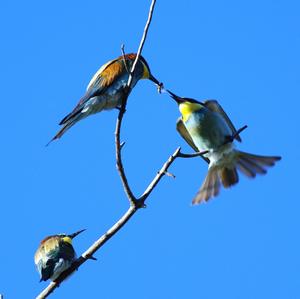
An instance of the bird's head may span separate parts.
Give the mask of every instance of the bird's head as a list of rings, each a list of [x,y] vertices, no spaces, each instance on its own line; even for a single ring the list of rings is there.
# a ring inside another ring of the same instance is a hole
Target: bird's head
[[[150,70],[150,68],[147,62],[144,57],[140,55],[139,58],[139,62],[141,67],[139,67],[140,68],[140,72],[138,69],[138,73],[140,73],[141,79],[148,79],[150,80],[159,86],[162,86],[162,83],[157,80],[152,74]],[[131,68],[133,64],[136,57],[136,55],[135,53],[125,54],[125,59],[130,61],[130,66]],[[122,58],[123,58],[123,56],[119,57]],[[137,66],[138,68],[138,64]]]
[[[194,104],[198,104],[202,105],[204,104],[196,100],[191,98],[181,97],[178,96],[169,90],[166,90],[169,94],[171,97],[172,98],[176,101],[178,105],[182,104],[186,103],[184,104],[190,104],[188,103]]]
[[[80,230],[74,233],[68,235],[64,234],[60,234],[58,235],[60,239],[64,240],[63,241],[72,245],[72,242],[73,238],[74,238],[82,232],[86,230],[84,229],[82,230]]]
[[[140,56],[140,60],[143,66],[143,77],[141,78],[146,79],[148,79],[155,83],[155,84],[160,85],[162,84],[151,74],[151,72],[149,66],[147,62],[144,58],[145,57]]]
[[[194,99],[190,98],[180,97],[175,94],[169,90],[167,90],[167,91],[171,97],[171,98],[175,100],[179,107],[179,109],[184,119],[184,120],[188,118],[191,113],[200,109],[204,106],[204,104]]]

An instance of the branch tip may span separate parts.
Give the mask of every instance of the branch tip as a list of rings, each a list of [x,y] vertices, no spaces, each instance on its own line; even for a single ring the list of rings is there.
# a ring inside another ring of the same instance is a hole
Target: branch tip
[[[120,143],[120,149],[121,151],[124,146],[126,142],[125,143],[124,141]]]
[[[175,179],[177,177],[175,175],[167,171],[165,171],[164,174],[169,177],[171,177]]]
[[[236,138],[238,141],[242,141],[240,140],[242,139],[238,138],[241,132],[242,132],[247,128],[249,127],[246,125],[245,125],[239,129],[230,136],[226,136],[227,138],[228,139],[224,142],[224,146],[225,145],[229,143],[232,143]]]
[[[127,73],[130,73],[129,69],[127,65],[127,63],[125,57],[125,47],[124,43],[122,44],[121,45],[121,49],[123,61],[125,68]]]

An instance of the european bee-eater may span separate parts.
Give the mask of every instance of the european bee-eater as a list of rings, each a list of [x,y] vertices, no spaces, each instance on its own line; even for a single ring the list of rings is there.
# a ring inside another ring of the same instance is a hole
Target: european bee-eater
[[[37,269],[40,275],[40,281],[45,281],[49,279],[53,281],[57,279],[61,273],[68,269],[76,258],[76,254],[74,249],[72,245],[72,239],[85,230],[81,230],[69,235],[61,234],[49,236],[42,240],[35,254],[34,259]]]
[[[95,74],[88,85],[86,92],[75,107],[72,112],[62,119],[59,125],[62,126],[61,130],[56,134],[50,142],[61,137],[66,131],[76,123],[89,115],[97,113],[103,110],[109,110],[115,108],[120,107],[122,103],[123,91],[127,84],[130,71],[137,54],[132,53],[119,57],[104,64]],[[140,56],[133,75],[133,79],[131,85],[132,89],[140,79],[149,79],[161,87],[161,83],[152,75],[148,64],[144,58]]]
[[[236,184],[239,180],[237,169],[248,177],[253,178],[258,174],[265,174],[267,166],[272,166],[282,157],[276,156],[260,156],[247,153],[236,150],[233,143],[234,139],[241,141],[240,137],[229,118],[219,103],[215,100],[209,100],[202,102],[189,98],[182,98],[169,91],[168,91],[171,96],[178,104],[181,115],[177,122],[177,129],[180,134],[195,151],[209,151],[204,155],[204,159],[209,163],[208,169],[208,173],[200,189],[193,200],[193,204],[198,204],[203,201],[207,201],[212,197],[217,196],[220,190],[221,183],[226,188]]]

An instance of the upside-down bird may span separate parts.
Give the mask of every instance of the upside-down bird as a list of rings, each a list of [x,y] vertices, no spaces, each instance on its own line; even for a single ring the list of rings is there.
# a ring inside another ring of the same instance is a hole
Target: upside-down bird
[[[72,239],[85,230],[81,230],[69,235],[64,234],[60,234],[49,236],[42,240],[35,254],[34,259],[37,269],[40,275],[40,281],[45,281],[49,279],[55,281],[59,276],[63,272],[68,269],[76,258],[76,254],[72,244]]]
[[[253,178],[258,174],[266,174],[266,167],[274,166],[274,163],[282,158],[278,156],[261,156],[248,153],[237,150],[234,145],[234,139],[241,142],[240,136],[227,115],[219,103],[215,100],[207,100],[202,102],[189,98],[183,98],[176,95],[170,91],[168,91],[172,98],[177,102],[181,116],[177,122],[177,129],[180,134],[193,149],[200,152],[209,151],[202,156],[208,163],[208,173],[200,189],[193,200],[193,204],[198,204],[218,195],[220,190],[221,184],[226,188],[231,187],[239,182],[238,170],[248,177]]]
[[[120,107],[122,103],[122,99],[124,95],[124,89],[128,81],[130,71],[137,54],[131,53],[119,57],[104,64],[95,74],[88,85],[86,92],[79,101],[71,113],[65,116],[59,123],[62,127],[49,143],[54,140],[59,138],[71,127],[76,123],[90,115],[100,112],[103,110],[108,110]],[[159,86],[163,85],[151,74],[149,66],[145,59],[141,56],[140,56],[135,68],[131,85],[132,89],[140,79],[149,79]]]

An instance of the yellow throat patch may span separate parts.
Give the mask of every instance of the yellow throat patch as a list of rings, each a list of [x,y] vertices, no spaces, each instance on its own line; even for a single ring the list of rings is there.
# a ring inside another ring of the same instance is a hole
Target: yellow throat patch
[[[145,79],[148,79],[150,76],[149,70],[147,66],[142,62],[143,66],[143,77],[141,78]]]
[[[183,121],[187,121],[191,114],[196,111],[200,110],[200,109],[204,106],[198,103],[184,102],[179,104],[179,109],[182,115],[182,117]]]
[[[70,237],[66,236],[67,237],[63,237],[62,240],[66,243],[70,243],[68,244],[72,245],[72,239]]]

